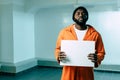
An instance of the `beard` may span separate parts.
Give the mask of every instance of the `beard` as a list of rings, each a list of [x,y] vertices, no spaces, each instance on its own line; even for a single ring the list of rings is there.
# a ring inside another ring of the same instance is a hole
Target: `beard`
[[[74,16],[73,14],[73,21],[77,24],[81,26],[85,26],[88,19],[88,15],[87,14],[83,16],[78,18],[77,20]]]
[[[81,26],[85,26],[86,22],[86,21],[83,20],[83,21],[78,20],[74,18],[74,22]]]

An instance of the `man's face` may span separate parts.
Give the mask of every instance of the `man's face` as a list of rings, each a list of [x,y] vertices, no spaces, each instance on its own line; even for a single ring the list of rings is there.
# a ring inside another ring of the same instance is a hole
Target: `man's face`
[[[75,20],[76,23],[80,25],[83,24],[85,24],[88,18],[88,16],[86,12],[82,9],[78,9],[75,14],[74,16]]]

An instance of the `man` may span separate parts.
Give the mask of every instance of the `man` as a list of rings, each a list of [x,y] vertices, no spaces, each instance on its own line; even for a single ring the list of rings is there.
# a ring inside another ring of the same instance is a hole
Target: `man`
[[[91,53],[88,55],[88,59],[92,61],[95,65],[95,67],[98,67],[103,59],[104,59],[105,52],[104,47],[101,36],[92,26],[86,24],[86,23],[88,19],[88,12],[86,8],[81,6],[77,8],[76,8],[73,13],[73,20],[75,23],[65,28],[60,32],[57,40],[55,52],[55,56],[58,62],[59,64],[59,62],[64,60],[65,59],[67,55],[65,54],[66,53],[61,51],[61,40],[79,40],[88,41],[86,40],[91,41],[95,41],[95,53]],[[94,80],[94,78],[93,67],[87,67],[83,66],[85,67],[77,66],[63,66],[63,68],[61,80]]]

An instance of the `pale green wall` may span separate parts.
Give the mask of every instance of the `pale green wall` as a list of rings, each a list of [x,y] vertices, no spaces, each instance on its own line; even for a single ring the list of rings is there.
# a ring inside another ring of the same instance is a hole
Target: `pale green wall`
[[[35,16],[35,45],[36,57],[39,59],[51,60],[55,60],[54,53],[56,42],[57,37],[60,30],[64,27],[71,23],[72,23],[72,18],[70,17],[72,14],[71,15],[73,8],[68,6],[63,6],[65,7],[60,8],[62,7],[51,8],[43,9],[39,10],[39,11]],[[68,21],[65,20],[68,19]]]
[[[90,23],[95,26],[97,30],[101,33],[104,43],[106,51],[106,55],[105,59],[103,63],[106,64],[115,64],[120,65],[119,56],[120,56],[119,52],[120,53],[119,47],[120,49],[120,36],[119,38],[120,30],[120,26],[119,28],[120,22],[119,23],[120,19],[120,11],[105,11],[103,12],[91,12],[90,15],[89,23]]]
[[[74,9],[75,8],[73,8],[69,6],[65,7],[66,6],[57,6],[59,7],[54,7],[50,8],[40,9],[36,15],[35,16],[35,41],[36,57],[40,59],[51,60],[55,60],[54,53],[55,46],[57,37],[60,30],[66,26],[72,23],[72,13]],[[102,64],[115,64],[119,65],[120,64],[119,60],[120,52],[119,47],[120,49],[120,36],[119,38],[120,30],[120,26],[119,28],[120,22],[120,11],[101,11],[97,10],[97,11],[92,10],[91,12],[88,7],[89,13],[89,19],[87,23],[91,24],[92,25],[101,33],[104,43],[106,51],[106,55],[104,60]]]
[[[1,31],[0,36],[0,41],[1,44],[0,47],[1,45],[0,49],[1,47],[0,52],[0,62],[10,62],[10,63],[14,61],[13,54],[13,9],[11,4],[6,4],[8,5],[0,5],[0,33]]]
[[[52,6],[48,8],[42,8],[40,9],[39,7],[32,11],[36,11],[34,14],[28,13],[26,9],[24,12],[24,8],[26,7],[17,6],[12,4],[3,4],[5,5],[0,5],[0,62],[16,63],[22,61],[32,58],[35,58],[49,60],[55,60],[54,54],[55,44],[56,46],[56,41],[59,31],[64,27],[72,23],[73,23],[72,18],[72,13],[74,9],[73,6],[68,5],[52,7]],[[120,18],[120,11],[99,11],[97,8],[96,11],[93,10],[89,12],[90,14],[89,20],[88,23],[92,24],[101,34],[102,35],[105,46],[106,51],[106,55],[105,59],[103,63],[106,64],[120,64],[119,59],[120,54],[119,56],[120,50],[119,52],[120,42],[119,43],[120,39],[117,35],[119,35],[120,33],[119,29],[120,22],[119,24]],[[33,7],[31,3],[27,3],[30,4],[29,6]],[[35,37],[34,35],[35,32]],[[35,27],[35,31],[34,29]]]
[[[29,13],[25,12],[23,7],[19,5],[19,6],[11,4],[3,4],[5,5],[0,5],[0,62],[5,63],[15,63],[26,60],[30,59],[35,58],[34,41],[34,15]]]
[[[35,51],[34,47],[35,49],[34,42],[34,15],[26,12],[24,11],[24,7],[14,5],[16,6],[14,6],[13,17],[13,27],[14,43],[14,61],[15,63],[21,61],[27,60],[33,58],[35,58]]]

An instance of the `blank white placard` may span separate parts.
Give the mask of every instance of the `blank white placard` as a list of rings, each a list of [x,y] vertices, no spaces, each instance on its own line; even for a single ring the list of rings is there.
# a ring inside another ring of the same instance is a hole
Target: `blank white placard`
[[[61,43],[61,51],[65,52],[66,56],[66,59],[60,62],[60,65],[69,66],[85,66],[88,67],[86,66],[90,67],[94,67],[94,63],[89,60],[88,58],[88,54],[96,52],[95,51],[95,41],[84,41],[70,40],[62,40]]]

